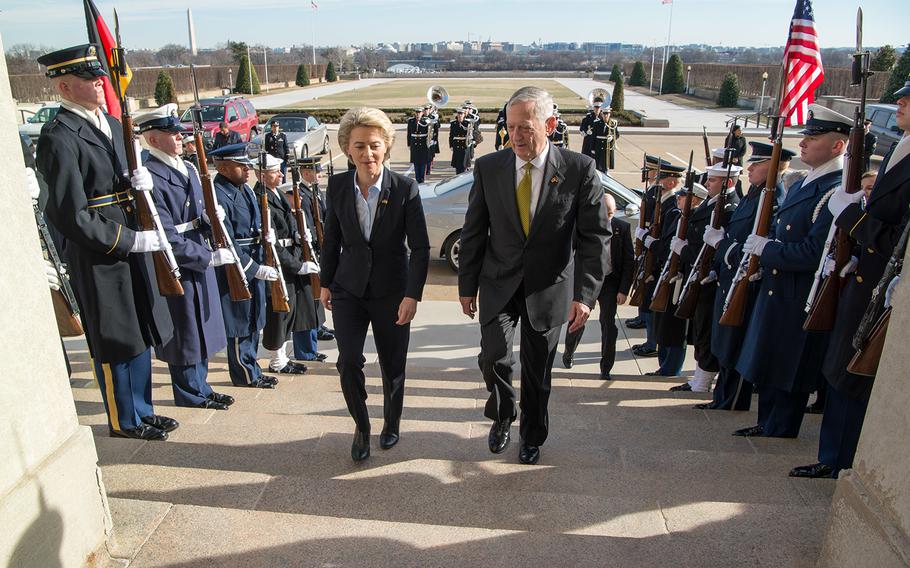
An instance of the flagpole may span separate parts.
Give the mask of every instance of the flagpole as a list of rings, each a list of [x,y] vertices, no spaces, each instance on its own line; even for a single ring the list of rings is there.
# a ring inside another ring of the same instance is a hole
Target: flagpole
[[[663,78],[664,74],[664,70],[668,59],[671,34],[672,26],[673,4],[672,0],[669,2],[671,7],[669,16],[667,40],[664,51],[662,64],[661,69],[661,77],[659,91],[659,95],[662,94]]]
[[[311,19],[311,23],[312,43],[311,47],[312,51],[312,64],[315,68],[316,63],[315,44],[315,23],[317,8],[316,6],[311,4],[312,6],[313,17]]]

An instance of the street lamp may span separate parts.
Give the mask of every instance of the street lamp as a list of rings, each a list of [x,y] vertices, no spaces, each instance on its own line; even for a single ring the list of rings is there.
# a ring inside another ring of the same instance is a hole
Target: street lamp
[[[762,83],[760,101],[759,107],[758,111],[759,119],[764,107],[764,103],[763,105],[765,95],[766,83],[768,78],[768,74],[766,71],[762,73]]]
[[[229,93],[233,93],[234,85],[232,70],[233,69],[229,67],[228,69],[229,77],[228,89]]]
[[[692,68],[690,64],[689,66],[687,66],[686,87],[686,93],[688,96],[689,92],[689,83],[691,70]]]

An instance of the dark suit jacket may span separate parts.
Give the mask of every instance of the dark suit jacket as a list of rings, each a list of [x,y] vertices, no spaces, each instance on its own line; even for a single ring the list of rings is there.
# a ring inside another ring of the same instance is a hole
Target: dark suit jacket
[[[603,282],[606,261],[604,250],[610,235],[603,199],[603,191],[596,173],[594,161],[586,156],[550,145],[543,185],[528,237],[522,231],[515,196],[515,154],[510,148],[478,158],[461,238],[459,261],[459,296],[472,297],[480,293],[480,323],[488,322],[499,313],[522,284],[531,325],[538,331],[556,327],[567,321],[570,298],[593,307]],[[580,277],[573,279],[573,256],[581,264]],[[573,236],[577,243],[577,254],[573,249]],[[570,293],[571,280],[574,280],[574,292]]]
[[[364,297],[368,288],[370,297],[404,296],[420,300],[426,279],[429,259],[429,241],[417,183],[412,179],[386,169],[383,174],[381,192],[369,241],[364,238],[358,220],[354,191],[355,169],[329,177],[326,199],[326,215],[324,227],[324,246],[321,259],[321,284],[333,291],[340,288],[358,297]]]
[[[611,222],[612,235],[610,239],[612,270],[605,278],[603,287],[604,291],[610,290],[628,295],[630,290],[635,271],[633,242],[630,225],[628,222],[614,217]]]

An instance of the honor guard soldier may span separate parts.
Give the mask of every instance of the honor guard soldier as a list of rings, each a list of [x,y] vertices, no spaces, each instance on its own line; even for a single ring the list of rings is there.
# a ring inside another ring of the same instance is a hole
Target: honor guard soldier
[[[725,227],[716,230],[709,226],[704,229],[703,241],[716,249],[713,271],[717,274],[717,290],[714,297],[711,338],[711,352],[718,359],[719,371],[711,402],[697,405],[698,409],[749,410],[752,398],[752,385],[744,380],[736,368],[747,326],[728,326],[719,324],[726,298],[742,258],[742,246],[753,230],[761,194],[764,188],[773,148],[770,144],[759,142],[749,142],[752,150],[747,171],[750,188],[737,205]],[[749,321],[752,307],[758,294],[759,282],[750,282],[744,321]],[[791,150],[781,149],[781,167],[795,155]],[[782,191],[779,184],[775,192],[775,204],[779,201],[777,197]]]
[[[299,158],[299,170],[301,178],[299,189],[303,212],[309,233],[308,240],[312,245],[318,259],[322,251],[322,243],[319,239],[316,221],[314,217],[314,200],[318,205],[320,223],[324,223],[326,216],[326,205],[323,193],[318,188],[322,168],[319,157]],[[294,352],[294,358],[303,361],[324,361],[328,356],[318,351],[318,341],[329,341],[334,340],[334,332],[324,325],[325,317],[324,308],[317,299],[316,304],[316,313],[319,324],[314,328],[308,328],[302,331],[293,332]],[[293,204],[292,194],[293,186],[286,185],[285,190],[289,203]],[[303,238],[307,238],[306,231],[298,231]]]
[[[273,377],[264,375],[257,359],[260,334],[265,325],[266,298],[265,281],[275,281],[279,276],[275,269],[264,264],[261,240],[272,238],[268,235],[261,235],[260,212],[256,197],[247,182],[253,164],[249,157],[247,144],[237,144],[219,148],[211,152],[218,173],[213,181],[218,203],[225,209],[225,228],[240,259],[252,298],[248,300],[232,301],[226,274],[223,268],[216,269],[223,315],[228,341],[227,355],[230,379],[234,385],[263,388],[274,388],[278,381]]]
[[[414,109],[414,116],[409,119],[407,123],[407,145],[410,150],[410,160],[414,169],[415,178],[418,183],[423,183],[425,179],[426,168],[429,161],[429,149],[427,145],[428,138],[430,131],[427,123],[424,119],[424,110],[421,106]]]
[[[304,374],[307,369],[306,365],[291,361],[287,353],[293,342],[293,332],[314,331],[320,324],[316,310],[312,287],[309,274],[318,274],[319,267],[316,261],[304,261],[300,241],[307,239],[312,242],[311,230],[312,218],[307,219],[308,227],[298,228],[290,202],[279,188],[281,177],[279,159],[267,154],[265,168],[262,173],[262,178],[255,188],[256,192],[266,191],[271,223],[275,233],[275,252],[281,267],[288,296],[289,312],[278,312],[271,309],[266,309],[266,323],[263,333],[263,346],[274,353],[269,365],[272,371],[287,374]],[[274,292],[267,287],[267,296]],[[266,306],[272,306],[270,297]],[[303,210],[305,218],[308,211]]]
[[[198,168],[198,155],[195,142],[195,138],[191,132],[183,136],[183,160],[190,163],[195,167]]]
[[[457,175],[465,171],[465,157],[467,146],[468,127],[467,123],[464,119],[465,115],[465,110],[461,108],[456,111],[456,117],[450,122],[449,143],[452,153],[451,165],[455,170]]]
[[[280,171],[284,180],[286,172],[286,160],[289,154],[289,143],[286,134],[280,130],[280,122],[274,119],[270,124],[270,131],[265,134],[264,139],[264,148],[265,152],[281,161]]]
[[[726,149],[721,147],[712,149],[711,154],[711,165],[722,164],[725,157]],[[734,205],[743,197],[742,181],[738,176],[735,180],[734,190],[735,188]],[[710,167],[699,177],[699,183],[706,185],[709,174]],[[737,165],[740,172],[744,169],[741,166]],[[781,160],[783,163],[784,157],[782,152]],[[786,164],[789,164],[789,160],[787,160]]]
[[[591,131],[594,138],[594,145],[592,149],[592,157],[594,157],[597,165],[597,169],[605,173],[614,168],[615,162],[615,148],[616,142],[619,137],[618,122],[611,118],[611,108],[607,105],[601,112],[599,117],[592,122]]]
[[[600,119],[603,99],[599,97],[595,97],[591,108],[582,120],[579,130],[583,136],[583,140],[582,144],[581,153],[589,156],[596,160],[596,155],[594,154],[596,137],[594,137],[593,126],[594,122]]]
[[[705,243],[703,239],[706,230],[714,219],[715,206],[720,194],[724,195],[724,209],[718,223],[722,231],[736,207],[735,202],[731,199],[734,195],[734,187],[741,171],[740,166],[730,166],[728,178],[728,168],[721,162],[708,167],[706,181],[707,199],[693,209],[690,215],[686,241],[681,241],[674,236],[671,248],[679,247],[680,260],[687,274],[696,266],[696,260]],[[713,281],[705,283],[701,286],[695,311],[690,321],[690,342],[693,346],[696,365],[693,377],[684,384],[670,388],[675,391],[710,392],[713,381],[719,370],[719,364],[711,349],[711,342],[714,313],[715,294],[717,289],[715,276]]]
[[[569,138],[568,125],[561,118],[558,110],[554,110],[554,115],[557,120],[556,126],[553,131],[549,136],[550,141],[556,146],[566,148],[564,149],[569,149]]]
[[[214,267],[233,261],[233,256],[228,249],[209,250],[204,232],[210,224],[204,210],[202,187],[196,167],[181,159],[183,129],[176,113],[177,104],[167,104],[135,118],[136,123],[149,148],[149,157],[145,164],[154,181],[154,197],[164,230],[180,268],[180,281],[184,291],[183,296],[168,296],[166,300],[174,326],[173,339],[155,348],[157,357],[168,364],[176,405],[225,410],[235,401],[231,396],[215,392],[207,382],[209,359],[227,345]]]
[[[777,212],[767,238],[751,234],[743,246],[743,252],[753,254],[760,259],[762,270],[760,289],[750,318],[736,369],[745,379],[759,387],[758,423],[754,426],[738,430],[736,436],[798,437],[810,392],[816,390],[828,339],[828,333],[808,332],[803,329],[806,314],[804,310],[833,216],[824,203],[830,191],[841,183],[844,153],[853,120],[819,105],[809,106],[808,118],[800,146],[800,159],[811,168],[807,177],[792,187]]]
[[[43,127],[36,163],[48,186],[45,215],[62,237],[61,254],[69,264],[72,286],[79,305],[94,374],[100,387],[111,436],[163,441],[178,425],[175,420],[154,414],[151,397],[151,346],[169,342],[174,331],[165,302],[157,287],[151,255],[145,253],[163,250],[164,244],[156,231],[138,231],[133,202],[135,193],[153,190],[151,175],[142,166],[126,178],[127,163],[121,124],[103,111],[104,97],[102,78],[105,74],[95,45],[87,44],[48,53],[39,58],[62,101],[59,113]]]
[[[905,134],[883,161],[869,198],[855,202],[864,193],[846,194],[842,187],[829,199],[828,206],[838,228],[848,232],[857,245],[858,256],[854,264],[855,272],[847,276],[838,304],[837,314],[828,350],[822,369],[829,386],[820,435],[818,463],[794,468],[789,475],[797,477],[836,477],[841,470],[851,468],[855,454],[875,376],[863,376],[848,372],[847,366],[856,351],[851,343],[875,288],[885,273],[887,263],[894,251],[910,216],[910,135]],[[910,77],[896,93],[898,110],[896,116],[897,126],[906,133],[910,132]],[[889,284],[888,297],[895,283],[893,279]]]

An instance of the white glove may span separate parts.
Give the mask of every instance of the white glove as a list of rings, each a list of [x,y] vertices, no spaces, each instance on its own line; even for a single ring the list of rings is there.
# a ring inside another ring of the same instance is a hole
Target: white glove
[[[266,281],[276,281],[279,277],[277,270],[269,266],[265,265],[260,265],[255,275],[255,278]]]
[[[130,179],[130,182],[133,189],[139,191],[151,191],[154,187],[153,179],[149,171],[143,166],[139,166],[133,173]]]
[[[712,283],[717,281],[718,277],[717,272],[712,269],[705,278],[701,280],[700,284],[704,285]]]
[[[223,208],[220,204],[216,206],[216,216],[218,220],[223,222],[226,217],[225,212]],[[212,225],[211,221],[206,211],[203,209],[202,218],[205,223],[210,226]]]
[[[299,275],[318,274],[320,270],[320,268],[318,264],[314,262],[304,262],[298,272]]]
[[[143,253],[160,251],[164,249],[164,245],[156,231],[141,231],[136,233],[136,237],[130,251],[132,253]]]
[[[834,271],[835,267],[835,262],[832,256],[828,255],[823,266],[822,273],[822,277],[827,277]]]
[[[703,239],[704,242],[709,246],[716,249],[718,244],[725,236],[725,231],[723,227],[715,229],[710,225],[705,227]]]
[[[687,240],[681,239],[674,235],[671,240],[670,248],[673,253],[680,255],[682,251],[687,245]]]
[[[268,232],[264,237],[264,239],[267,243],[271,244],[275,244],[276,240],[276,234],[273,228],[270,228]]]
[[[845,278],[847,275],[856,271],[858,264],[858,258],[852,255],[850,259],[847,263],[843,268],[840,273],[841,278]]]
[[[50,260],[45,260],[45,271],[49,287],[53,290],[60,290],[61,285],[61,281],[59,276],[53,264]]]
[[[636,240],[640,240],[643,241],[646,236],[647,236],[649,232],[647,228],[636,228],[635,235]]]
[[[755,256],[761,256],[763,250],[769,241],[768,238],[759,236],[751,233],[743,245],[743,252],[746,254],[751,254]]]
[[[888,285],[885,294],[885,307],[889,307],[891,306],[893,294],[896,286],[899,282],[901,277],[899,275],[894,277]]]
[[[832,214],[835,219],[851,204],[859,202],[865,194],[861,191],[851,194],[847,193],[843,186],[839,186],[837,190],[832,194],[828,202],[828,209]]]
[[[310,243],[314,242],[313,241],[313,237],[311,231],[307,228],[306,228],[303,235],[306,241]]]
[[[32,168],[26,167],[25,169],[26,185],[26,189],[32,200],[36,201],[39,199],[40,189],[35,172]]]
[[[224,248],[218,248],[212,252],[212,258],[210,265],[216,267],[234,263],[236,260],[230,249]]]
[[[650,236],[646,236],[644,240],[644,244],[645,248],[650,249],[653,244],[654,243],[658,241],[659,240]]]

